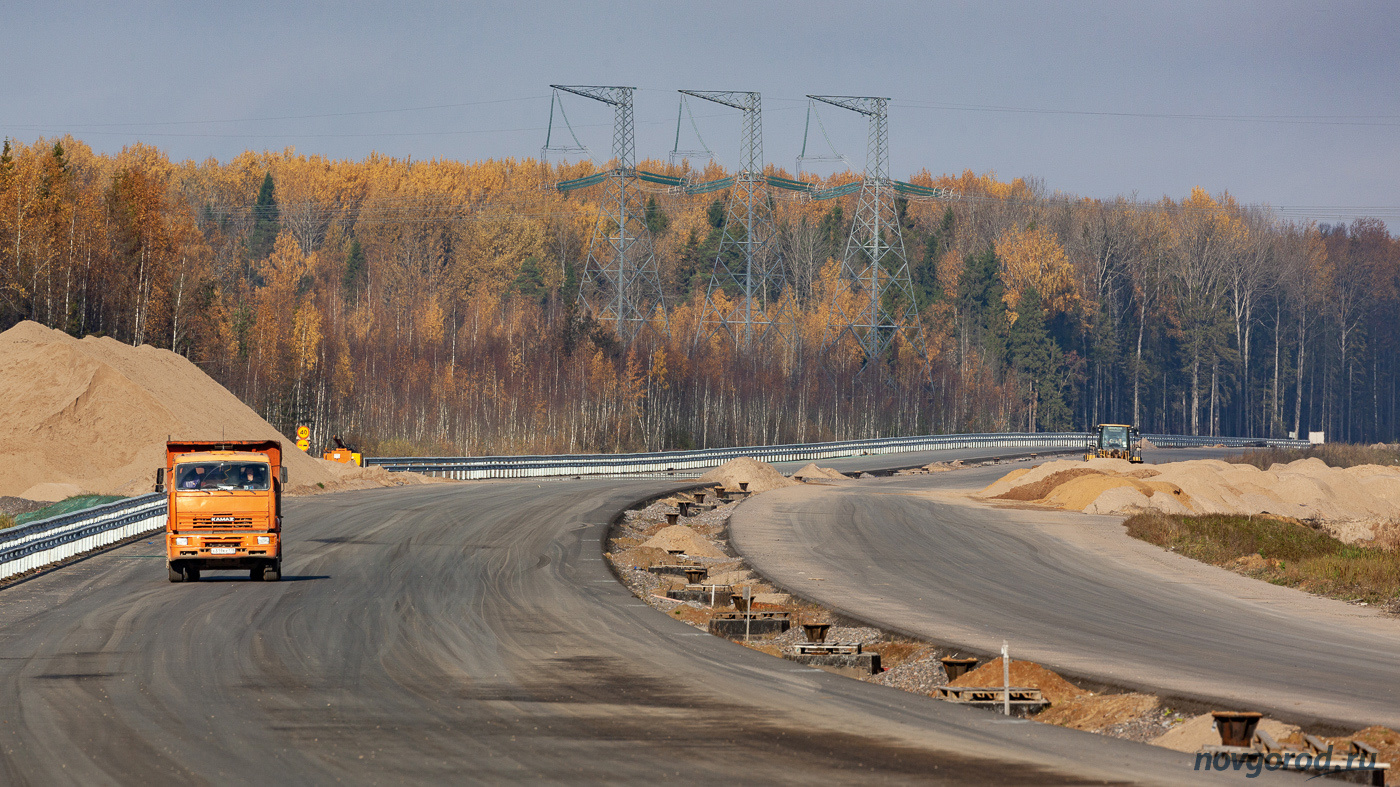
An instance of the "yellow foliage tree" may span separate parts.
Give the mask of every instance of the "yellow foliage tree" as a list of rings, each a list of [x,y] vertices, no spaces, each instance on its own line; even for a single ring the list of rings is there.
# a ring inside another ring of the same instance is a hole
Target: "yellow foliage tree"
[[[1031,286],[1036,289],[1048,314],[1052,315],[1070,313],[1079,309],[1081,298],[1075,284],[1074,271],[1067,254],[1053,233],[1041,227],[1026,229],[1013,227],[1002,234],[995,245],[995,251],[1003,266],[1003,279],[1006,289],[1004,300],[1010,312],[1008,316],[1013,324],[1017,316],[1016,312],[1022,293]]]

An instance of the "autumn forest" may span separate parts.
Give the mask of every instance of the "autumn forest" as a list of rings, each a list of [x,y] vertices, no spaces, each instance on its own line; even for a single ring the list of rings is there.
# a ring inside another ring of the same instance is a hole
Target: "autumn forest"
[[[597,214],[598,188],[559,193],[550,184],[594,172],[591,163],[545,165],[533,160],[409,161],[379,156],[345,162],[288,151],[244,154],[230,161],[173,162],[157,148],[139,145],[106,156],[70,137],[7,143],[0,161],[0,330],[27,319],[77,335],[97,334],[181,352],[287,434],[311,423],[315,446],[340,433],[377,455],[605,452],[797,442],[937,432],[1083,430],[1099,422],[1135,422],[1146,432],[1254,436],[1325,430],[1329,440],[1395,441],[1400,347],[1400,243],[1378,219],[1332,225],[1294,222],[1210,188],[1156,201],[1083,199],[1049,192],[1038,182],[919,172],[908,181],[955,191],[955,198],[899,200],[897,209],[917,310],[925,353],[902,341],[888,356],[870,360],[830,342],[833,307],[849,290],[839,268],[856,198],[775,200],[775,248],[782,253],[796,307],[791,336],[740,349],[723,334],[701,331],[707,284],[720,241],[726,192],[689,196],[659,187],[644,196],[664,296],[663,319],[627,343],[578,305],[580,274]],[[648,171],[713,181],[727,174],[713,164],[698,173],[649,160]],[[822,182],[829,186],[859,179],[844,172]]]

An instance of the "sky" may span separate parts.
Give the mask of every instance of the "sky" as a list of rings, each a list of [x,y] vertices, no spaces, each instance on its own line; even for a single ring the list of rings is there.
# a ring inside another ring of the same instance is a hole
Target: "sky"
[[[550,115],[550,84],[633,86],[638,157],[664,159],[675,143],[679,89],[759,91],[763,96],[764,157],[792,172],[803,143],[810,94],[889,96],[891,175],[904,180],[919,170],[1034,178],[1048,191],[1091,197],[1184,198],[1194,186],[1277,208],[1285,217],[1334,222],[1369,214],[1400,223],[1400,4],[1388,2],[965,2],[534,2],[398,3],[0,2],[0,135],[24,141],[70,133],[103,153],[140,141],[163,149],[175,160],[230,159],[245,150],[283,150],[358,161],[373,152],[401,158],[471,160],[538,157]],[[695,101],[694,127],[722,165],[738,164],[739,112]],[[601,161],[609,155],[612,115],[607,105],[565,95],[564,108],[580,139]],[[866,161],[866,123],[854,113],[823,106],[817,113],[835,148],[860,168]],[[687,118],[681,147],[700,147]],[[831,151],[814,128],[808,152]],[[817,161],[807,168],[825,174],[836,165]]]

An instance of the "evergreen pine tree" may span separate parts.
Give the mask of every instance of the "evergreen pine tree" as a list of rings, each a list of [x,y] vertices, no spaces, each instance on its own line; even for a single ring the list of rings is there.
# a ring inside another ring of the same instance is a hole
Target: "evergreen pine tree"
[[[993,247],[989,246],[982,252],[968,256],[958,284],[958,305],[964,328],[969,331],[973,340],[981,340],[989,357],[1000,363],[1005,361],[1007,333],[1006,307],[1003,298],[1005,287],[1000,276],[1000,262]]]
[[[645,208],[645,225],[654,237],[664,233],[670,224],[670,217],[659,207],[654,196],[649,198]]]
[[[534,300],[544,305],[548,292],[536,257],[530,256],[524,259],[518,273],[511,286],[511,290],[525,298]]]
[[[1018,304],[1018,317],[1008,330],[1007,349],[1010,363],[1032,386],[1037,403],[1036,422],[1040,430],[1058,430],[1068,428],[1071,418],[1070,409],[1065,399],[1065,387],[1067,383],[1067,367],[1064,353],[1048,332],[1040,296],[1034,287],[1028,287],[1022,294]]]
[[[271,254],[280,228],[280,216],[275,196],[273,179],[268,171],[261,186],[253,211],[253,227],[249,237],[249,259],[262,260]]]
[[[347,254],[342,281],[344,289],[348,292],[352,291],[363,277],[366,265],[366,260],[360,242],[356,239],[351,241]]]

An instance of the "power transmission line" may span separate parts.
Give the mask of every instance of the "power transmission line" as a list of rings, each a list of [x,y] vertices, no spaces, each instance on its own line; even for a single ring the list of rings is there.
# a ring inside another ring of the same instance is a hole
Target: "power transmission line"
[[[1133,118],[1223,121],[1236,122],[1269,123],[1291,125],[1325,125],[1400,127],[1400,115],[1237,115],[1206,113],[1179,113],[1081,110],[942,103],[898,102],[898,106],[907,108],[977,112]]]

